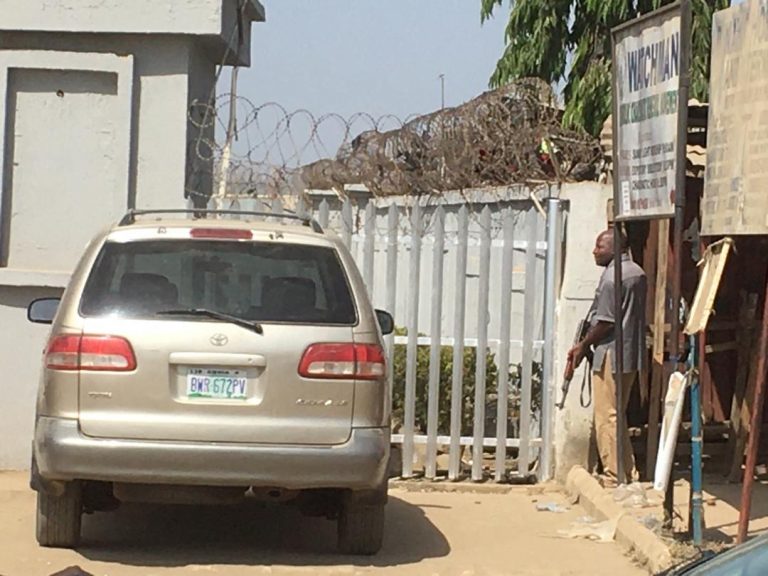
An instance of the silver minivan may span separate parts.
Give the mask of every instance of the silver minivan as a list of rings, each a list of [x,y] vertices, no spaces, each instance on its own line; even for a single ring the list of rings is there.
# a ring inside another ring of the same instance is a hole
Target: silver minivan
[[[90,242],[61,300],[42,299],[30,304],[29,320],[53,325],[44,356],[37,406],[31,483],[37,494],[37,539],[42,546],[73,547],[79,544],[82,514],[112,509],[124,502],[236,504],[249,497],[296,504],[306,513],[337,519],[339,550],[352,554],[374,554],[382,547],[390,439],[389,389],[382,335],[394,330],[390,314],[374,310],[353,258],[340,239],[311,220],[282,214],[224,213],[169,211],[134,211]]]

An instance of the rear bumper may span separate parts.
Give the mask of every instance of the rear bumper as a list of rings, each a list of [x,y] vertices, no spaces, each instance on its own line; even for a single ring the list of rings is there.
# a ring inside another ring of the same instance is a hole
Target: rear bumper
[[[90,480],[133,483],[217,486],[254,486],[290,489],[339,488],[358,490],[375,489],[385,483],[389,456],[390,429],[353,429],[350,439],[342,445],[327,446],[282,446],[103,439],[85,436],[80,432],[77,420],[40,417],[36,423],[34,449],[40,476],[47,480]]]

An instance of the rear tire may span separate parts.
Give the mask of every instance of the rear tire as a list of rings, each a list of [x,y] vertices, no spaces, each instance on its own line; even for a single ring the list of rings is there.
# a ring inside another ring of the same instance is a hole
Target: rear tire
[[[42,490],[37,492],[37,507],[36,530],[37,541],[41,546],[59,548],[75,548],[80,542],[82,510],[82,490],[79,483],[67,483],[62,494],[58,495]]]
[[[338,521],[338,544],[340,552],[351,555],[374,555],[380,551],[383,541],[385,518],[385,504],[371,504],[345,503],[342,507]]]

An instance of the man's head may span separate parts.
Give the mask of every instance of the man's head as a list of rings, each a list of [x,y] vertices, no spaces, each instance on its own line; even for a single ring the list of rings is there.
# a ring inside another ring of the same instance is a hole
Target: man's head
[[[594,259],[597,265],[603,267],[607,267],[613,260],[615,252],[614,247],[614,230],[606,230],[598,235],[593,252]],[[620,233],[620,250],[622,253],[626,251],[627,241],[623,233]]]

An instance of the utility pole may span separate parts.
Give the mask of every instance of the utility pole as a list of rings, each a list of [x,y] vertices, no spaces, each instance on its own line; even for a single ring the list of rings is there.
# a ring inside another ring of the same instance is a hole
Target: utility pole
[[[445,111],[445,74],[441,73],[439,77],[441,85],[441,111]],[[440,177],[444,182],[445,176],[445,157],[443,156],[440,163]],[[445,119],[441,117],[441,126],[445,121]],[[441,130],[441,137],[444,136],[444,132],[445,131]]]
[[[221,160],[218,191],[216,195],[215,209],[223,209],[226,195],[233,143],[236,137],[237,125],[237,97],[238,79],[239,67],[234,67],[232,71],[229,108],[229,119],[226,139],[222,154]]]
[[[441,110],[445,110],[445,74],[441,73],[439,77],[441,84]]]

